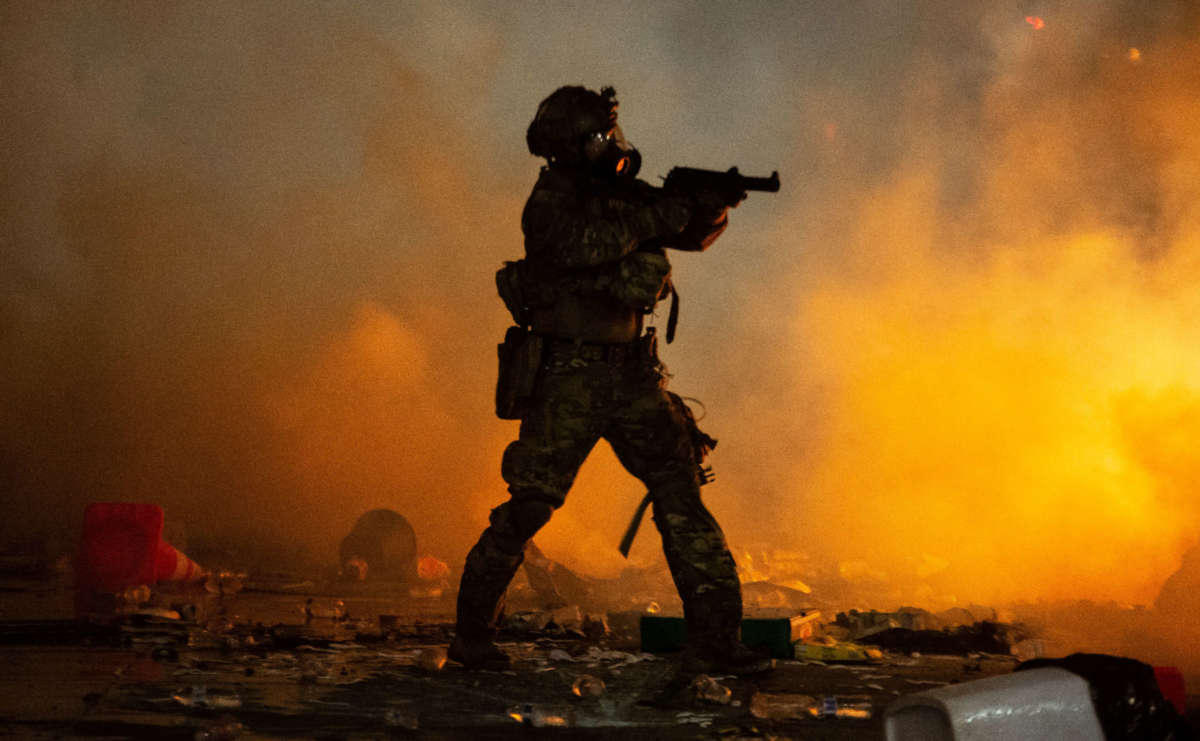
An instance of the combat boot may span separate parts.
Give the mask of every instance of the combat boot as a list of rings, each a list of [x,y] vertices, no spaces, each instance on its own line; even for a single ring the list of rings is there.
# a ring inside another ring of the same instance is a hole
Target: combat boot
[[[499,671],[507,669],[511,666],[511,658],[491,640],[487,638],[479,638],[469,639],[462,636],[456,636],[450,645],[447,654],[450,660],[458,662],[468,669],[478,669]]]
[[[763,673],[772,670],[776,663],[768,656],[747,647],[738,641],[730,643],[689,643],[682,652],[680,672],[684,674],[723,674],[743,676]]]
[[[505,591],[522,559],[520,554],[515,556],[505,553],[494,546],[490,527],[468,555],[461,580],[457,601],[455,637],[448,649],[448,658],[461,664],[467,669],[507,670],[511,662],[509,658],[494,642],[496,627],[503,612]]]

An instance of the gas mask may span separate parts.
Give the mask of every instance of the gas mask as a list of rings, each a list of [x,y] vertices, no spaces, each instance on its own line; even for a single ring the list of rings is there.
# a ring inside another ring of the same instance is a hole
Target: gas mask
[[[615,125],[611,129],[591,133],[585,136],[583,147],[584,157],[595,175],[606,178],[634,178],[638,172],[641,164],[641,154],[627,142],[619,126]]]

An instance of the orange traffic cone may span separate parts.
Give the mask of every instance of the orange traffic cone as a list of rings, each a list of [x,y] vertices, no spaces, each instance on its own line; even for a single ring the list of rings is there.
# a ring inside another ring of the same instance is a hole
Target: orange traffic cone
[[[160,581],[196,581],[206,574],[197,564],[161,538],[164,519],[163,509],[156,504],[136,503],[92,503],[85,508],[83,530],[76,566],[77,588],[91,591],[114,592],[132,586],[153,584]]]
[[[184,554],[168,543],[160,540],[156,554],[155,569],[155,581],[166,581],[189,582],[198,581],[206,575],[206,571]]]

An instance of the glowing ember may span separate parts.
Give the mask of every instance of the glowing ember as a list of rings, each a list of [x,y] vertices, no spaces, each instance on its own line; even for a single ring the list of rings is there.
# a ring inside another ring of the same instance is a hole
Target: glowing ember
[[[1133,47],[1128,50],[1127,54],[1127,58],[1132,62],[1136,63],[1141,61],[1141,54],[1140,50],[1135,47]]]
[[[1026,16],[1024,21],[1035,30],[1039,30],[1045,27],[1045,21],[1039,16]]]

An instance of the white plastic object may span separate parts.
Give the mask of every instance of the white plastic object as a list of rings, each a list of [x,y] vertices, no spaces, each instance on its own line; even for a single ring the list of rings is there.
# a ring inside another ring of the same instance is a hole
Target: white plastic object
[[[1042,741],[1104,741],[1104,736],[1092,703],[1088,681],[1062,668],[1047,667],[990,677],[913,694],[899,698],[886,709],[884,719],[886,741]]]

